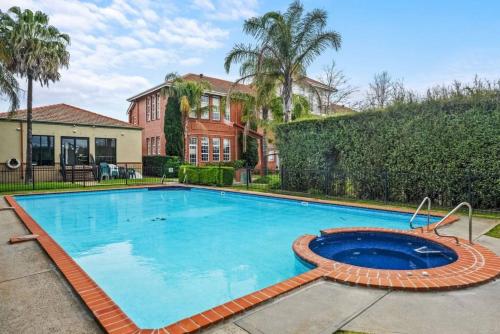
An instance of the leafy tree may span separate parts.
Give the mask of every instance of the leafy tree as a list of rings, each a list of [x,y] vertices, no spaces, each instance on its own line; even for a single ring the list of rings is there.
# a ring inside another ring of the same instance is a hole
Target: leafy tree
[[[164,120],[164,130],[166,141],[166,155],[173,156],[177,156],[183,159],[184,155],[184,139],[183,132],[182,115],[180,109],[179,99],[175,96],[170,96],[167,101]]]
[[[313,117],[311,112],[311,108],[308,100],[303,95],[293,94],[292,101],[293,99],[293,107],[291,117],[292,120],[296,120],[308,118]],[[279,124],[283,123],[283,108],[281,102],[279,98],[275,98],[272,102],[270,106],[274,121],[275,120],[275,124]]]
[[[243,148],[244,137],[243,135],[239,137],[240,153],[241,151],[240,159],[244,161],[246,166],[252,169],[257,165],[259,161],[258,150],[258,143],[257,139],[249,136],[246,139],[246,148],[244,151]]]
[[[299,1],[294,1],[284,13],[277,11],[271,11],[259,17],[250,18],[244,22],[243,31],[257,40],[257,45],[246,45],[242,43],[236,44],[226,57],[224,66],[228,73],[232,64],[241,63],[240,72],[243,76],[240,80],[256,77],[266,78],[272,81],[278,81],[281,85],[281,96],[284,113],[283,118],[285,123],[291,119],[292,107],[292,88],[294,81],[300,80],[305,77],[306,70],[313,60],[329,47],[336,49],[340,48],[341,42],[341,37],[337,32],[326,30],[327,14],[325,10],[316,9],[305,14],[303,6]]]
[[[172,84],[163,91],[163,94],[167,94],[171,97],[175,97],[179,102],[179,109],[181,113],[183,132],[183,146],[182,151],[184,154],[185,148],[184,146],[187,141],[188,125],[189,112],[193,111],[198,115],[202,113],[201,102],[201,98],[205,91],[210,89],[210,84],[206,81],[197,81],[185,80],[176,73],[168,73],[165,77],[165,81],[169,81]]]
[[[68,66],[70,54],[66,49],[71,40],[67,34],[60,33],[58,29],[50,25],[48,16],[40,11],[33,12],[27,9],[23,11],[18,7],[12,7],[5,13],[0,13],[0,28],[2,39],[1,52],[7,70],[22,77],[27,79],[27,150],[26,182],[30,182],[32,178],[32,115],[33,93],[33,81],[39,82],[41,86],[60,80],[59,68]]]

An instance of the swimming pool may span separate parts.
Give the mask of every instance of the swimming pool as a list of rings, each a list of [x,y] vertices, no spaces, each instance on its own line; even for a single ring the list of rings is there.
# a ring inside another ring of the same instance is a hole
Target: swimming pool
[[[16,196],[16,200],[27,212],[99,285],[140,328],[157,328],[310,270],[295,258],[291,245],[298,236],[306,233],[313,234],[324,228],[362,226],[407,229],[410,215],[404,213],[331,205],[307,203],[291,200],[199,189],[137,189],[26,196]],[[426,225],[426,217],[417,217],[416,225]]]

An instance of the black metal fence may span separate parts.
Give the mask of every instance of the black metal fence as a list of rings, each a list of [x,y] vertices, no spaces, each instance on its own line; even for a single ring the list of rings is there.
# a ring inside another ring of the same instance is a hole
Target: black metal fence
[[[426,195],[431,198],[434,207],[443,209],[452,208],[464,200],[471,203],[475,210],[486,213],[500,216],[500,175],[495,173],[481,174],[468,171],[457,174],[430,172],[426,174],[407,172],[370,171],[356,172],[341,170],[294,170],[283,168],[277,171],[246,170],[245,174],[250,176],[242,178],[239,186],[251,190],[294,193],[331,198],[381,202],[399,204],[418,205]]]
[[[54,166],[34,166],[31,175],[31,180],[27,180],[26,175],[25,168],[9,169],[0,170],[0,192],[10,192],[36,190],[42,190],[93,187],[118,186],[149,184],[157,184],[170,181],[177,181],[176,176],[169,169],[154,167],[145,167],[141,164],[119,164],[113,165],[108,165],[106,169],[96,165],[72,165],[62,168],[59,164]]]

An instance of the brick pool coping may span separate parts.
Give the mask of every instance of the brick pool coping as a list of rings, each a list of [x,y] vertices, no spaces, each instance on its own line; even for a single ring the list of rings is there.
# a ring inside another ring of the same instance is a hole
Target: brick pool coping
[[[321,266],[304,273],[210,309],[161,328],[153,329],[140,329],[81,267],[28,214],[15,200],[12,196],[6,194],[4,198],[31,233],[39,235],[37,241],[59,269],[71,286],[81,298],[105,331],[110,334],[161,333],[171,334],[195,332],[213,325],[250,309],[311,282],[333,276],[332,268]],[[154,187],[181,187],[207,189],[269,197],[289,199],[306,202],[339,205],[397,212],[412,213],[410,210],[372,205],[363,205],[354,203],[314,199],[305,197],[244,191],[227,188],[204,187],[198,186],[194,187],[178,184],[153,186]],[[104,191],[116,189],[147,188],[153,187],[141,185],[125,188],[119,187],[115,188],[93,189],[88,191]],[[455,215],[442,224],[450,223],[458,219]],[[49,191],[37,194],[57,194],[66,192],[53,192]],[[430,212],[436,216],[443,216],[439,213]],[[69,191],[65,193],[81,191]]]
[[[305,235],[298,238],[293,245],[293,249],[296,255],[305,262],[312,264],[327,271],[326,279],[351,285],[397,290],[422,291],[450,290],[471,287],[491,281],[500,276],[500,257],[483,246],[476,244],[469,244],[465,239],[460,239],[458,246],[452,238],[440,237],[431,232],[406,231],[380,228],[334,228],[320,231],[323,236],[337,233],[358,231],[379,232],[389,232],[419,237],[439,243],[455,251],[458,256],[456,261],[447,265],[429,269],[411,270],[394,270],[372,269],[339,262],[322,257],[316,254],[310,249],[309,244],[317,237],[313,235]]]

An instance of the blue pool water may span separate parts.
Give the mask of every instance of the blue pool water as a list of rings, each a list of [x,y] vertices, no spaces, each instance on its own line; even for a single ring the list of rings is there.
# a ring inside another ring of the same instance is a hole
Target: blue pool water
[[[130,317],[141,328],[160,327],[309,270],[296,259],[291,247],[294,240],[304,234],[317,234],[321,228],[365,226],[407,229],[410,214],[319,204],[305,204],[298,201],[275,199],[264,197],[198,189],[170,190],[127,189],[123,190],[47,195],[17,196],[16,200],[76,261]],[[426,224],[426,217],[418,217],[416,224]]]
[[[372,232],[361,231],[357,232],[343,232],[319,237],[312,241],[309,246],[311,250],[320,256],[340,262],[363,267],[380,269],[399,270],[409,270],[433,268],[445,265],[456,261],[457,255],[452,249],[432,241],[418,237],[394,233],[380,232]]]

